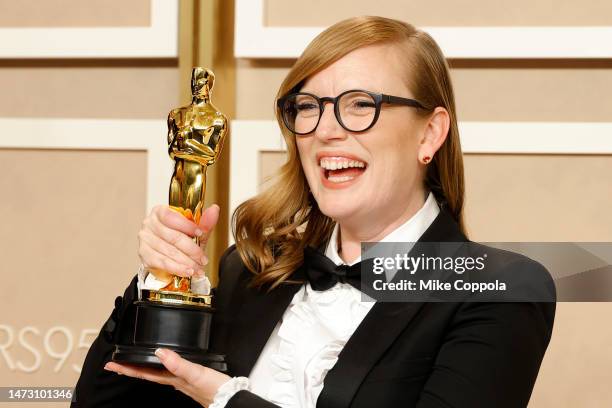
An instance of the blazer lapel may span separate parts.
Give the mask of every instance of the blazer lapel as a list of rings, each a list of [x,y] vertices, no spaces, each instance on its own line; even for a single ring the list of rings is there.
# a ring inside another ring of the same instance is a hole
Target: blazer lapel
[[[337,363],[326,375],[323,389],[317,402],[317,407],[322,408],[348,407],[363,380],[371,369],[414,317],[423,305],[423,302],[378,302],[372,308],[350,338],[339,355]],[[468,239],[462,234],[453,218],[445,209],[441,208],[440,213],[418,241],[423,242],[464,242]],[[384,337],[378,334],[384,332]]]
[[[269,292],[246,287],[250,276],[249,272],[242,272],[246,277],[240,281],[242,295],[237,297],[242,303],[232,327],[228,341],[227,354],[228,366],[233,376],[248,376],[269,337],[291,301],[294,295],[300,288],[302,284],[282,284]]]

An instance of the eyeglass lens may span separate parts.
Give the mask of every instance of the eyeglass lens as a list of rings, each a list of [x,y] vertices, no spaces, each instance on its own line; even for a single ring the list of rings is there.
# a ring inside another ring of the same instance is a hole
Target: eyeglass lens
[[[337,120],[346,128],[351,131],[357,132],[365,130],[371,125],[375,118],[376,114],[376,103],[373,97],[366,93],[358,91],[346,93],[340,96],[337,101]],[[315,130],[318,124],[322,110],[317,99],[311,95],[298,93],[289,96],[285,101],[283,109],[284,120],[288,128],[293,132],[299,134],[308,134]]]

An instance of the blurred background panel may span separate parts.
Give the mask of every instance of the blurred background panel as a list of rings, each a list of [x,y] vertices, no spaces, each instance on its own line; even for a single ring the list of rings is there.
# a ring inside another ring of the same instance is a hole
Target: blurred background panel
[[[78,0],[23,0],[17,3],[10,0],[0,0],[0,27],[138,27],[143,27],[151,25],[151,0],[133,0],[126,2],[119,0],[89,0],[85,2]]]
[[[73,385],[87,348],[112,309],[114,297],[121,294],[138,267],[136,235],[148,208],[165,201],[168,182],[164,121],[169,109],[188,103],[190,67],[197,65],[212,67],[217,77],[213,100],[233,121],[231,137],[219,163],[209,169],[207,201],[219,203],[225,210],[210,247],[213,272],[219,256],[231,240],[228,219],[235,204],[260,190],[284,161],[284,145],[274,119],[274,100],[278,87],[295,60],[295,51],[318,29],[353,15],[373,14],[399,18],[419,26],[439,28],[538,27],[543,29],[612,28],[612,3],[594,0],[440,1],[429,3],[402,0],[370,1],[223,0],[157,0],[119,1],[30,0],[17,3],[0,0],[0,37],[9,30],[76,30],[74,40],[58,45],[25,42],[33,31],[24,31],[22,49],[0,49],[0,123],[11,123],[10,128],[0,129],[0,186],[5,195],[0,205],[2,271],[10,291],[3,291],[4,306],[0,321],[0,344],[8,353],[0,353],[0,385]],[[612,139],[612,55],[597,51],[593,57],[568,45],[562,56],[536,55],[502,58],[481,56],[449,58],[460,123],[485,125],[493,134],[517,124],[521,130],[511,150],[478,150],[485,133],[466,152],[466,223],[472,239],[482,241],[612,241],[612,182],[612,150],[607,135]],[[611,359],[612,328],[607,323],[612,307],[609,303],[559,303],[555,331],[529,407],[598,407],[612,405],[612,390],[607,386]],[[84,119],[82,147],[66,135],[47,140],[37,124],[42,120],[52,128],[72,123],[63,133],[70,134]],[[559,124],[577,126],[559,136],[567,149],[560,153],[550,129]],[[130,129],[126,137],[114,135],[105,142],[104,132],[92,132],[92,121],[105,129]],[[242,43],[259,52],[236,58],[233,46]],[[122,29],[141,29],[143,42],[128,36],[120,42]],[[257,42],[265,30],[283,30],[273,41]],[[595,50],[608,39],[597,36],[588,48]],[[79,43],[79,38],[92,40],[89,51]],[[241,15],[240,7],[257,11]],[[476,50],[479,44],[465,43],[465,47]]]
[[[435,0],[425,5],[415,0],[387,0],[379,2],[372,2],[344,0],[336,0],[331,4],[324,0],[312,0],[307,2],[276,0],[265,0],[264,23],[269,26],[291,26],[295,27],[308,26],[329,26],[342,19],[360,15],[375,15],[407,21],[418,26],[446,26],[450,27],[467,26],[603,26],[612,24],[612,4],[598,0],[585,0],[579,4],[571,0],[540,0],[536,1],[524,0],[516,0],[509,2],[502,0],[465,0],[461,1],[445,0]]]
[[[176,10],[169,17],[175,30],[163,33],[151,24],[156,1],[140,0],[129,2],[112,1],[32,0],[17,2],[0,0],[0,37],[5,38],[20,30],[25,35],[11,37],[11,47],[22,49],[24,56],[7,56],[11,51],[3,39],[0,48],[0,187],[3,192],[0,204],[0,253],[3,260],[1,270],[4,284],[0,324],[0,386],[74,386],[88,348],[112,310],[115,297],[121,294],[138,269],[137,232],[149,206],[165,199],[169,176],[162,181],[157,170],[148,168],[150,164],[166,169],[170,160],[165,154],[165,118],[169,110],[179,104],[178,1],[168,1],[166,8]],[[152,45],[160,34],[168,36],[175,43],[173,55],[161,49],[158,58]],[[34,54],[64,30],[73,30],[69,41],[48,46],[53,55]],[[129,36],[132,29],[140,30],[142,48],[151,51],[150,56],[140,55],[138,42]],[[123,44],[113,43],[112,31],[134,45],[134,56]],[[112,55],[114,45],[118,56],[98,58],[87,53],[87,47]],[[163,185],[150,198],[149,184]],[[94,41],[107,37],[108,43]]]

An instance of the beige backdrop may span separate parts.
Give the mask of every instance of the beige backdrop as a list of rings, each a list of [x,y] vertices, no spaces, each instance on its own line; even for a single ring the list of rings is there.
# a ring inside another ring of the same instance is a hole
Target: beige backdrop
[[[143,150],[35,149],[0,148],[0,254],[3,283],[0,319],[0,386],[74,386],[87,350],[112,310],[115,297],[121,294],[138,269],[137,234],[146,210],[147,153]],[[0,59],[0,118],[18,118],[26,125],[32,118],[46,120],[164,120],[169,110],[179,104],[178,58],[150,59],[76,59]],[[0,28],[13,27],[47,28],[52,27],[124,27],[145,27],[150,25],[151,0],[118,1],[30,0],[17,2],[0,0]],[[18,141],[40,136],[0,129],[0,136]],[[162,133],[149,135],[164,144],[166,135]],[[39,403],[40,406],[66,406],[66,404]],[[87,146],[88,134],[82,133],[83,144]]]
[[[145,212],[146,158],[145,152],[68,150],[0,149],[0,226],[0,251],[5,285],[0,326],[0,386],[31,385],[73,386],[87,347],[112,309],[114,297],[120,294],[137,268],[136,235]],[[466,220],[472,239],[486,241],[612,241],[612,182],[612,158],[608,155],[518,155],[472,154],[465,156],[467,184]],[[178,59],[0,60],[0,117],[35,118],[163,119],[170,108],[178,105],[181,90]],[[612,62],[608,60],[458,60],[450,61],[460,121],[493,121],[612,122]],[[377,14],[401,18],[417,25],[477,26],[482,25],[592,26],[612,24],[612,3],[597,0],[443,1],[428,3],[398,0],[378,2],[363,0],[309,1],[266,0],[264,23],[271,26],[323,26],[354,14]],[[609,370],[612,365],[611,304],[559,304],[554,334],[529,407],[600,407],[612,405]],[[0,0],[0,27],[28,27],[145,26],[150,24],[150,0],[121,1],[31,0],[20,2]],[[273,96],[293,60],[242,59],[235,61],[235,119],[273,119]],[[264,178],[281,164],[284,155],[269,151],[260,155],[259,172]],[[234,30],[230,24],[221,29]]]

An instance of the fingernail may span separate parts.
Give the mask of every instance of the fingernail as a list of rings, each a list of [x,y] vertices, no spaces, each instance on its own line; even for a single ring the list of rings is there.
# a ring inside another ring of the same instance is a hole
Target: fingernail
[[[162,359],[166,356],[165,352],[166,351],[160,348],[158,348],[155,350],[155,354],[158,358]]]
[[[203,265],[207,265],[208,261],[208,258],[206,256],[202,256],[201,260],[202,264]]]
[[[190,274],[190,276],[194,274],[194,270],[190,268],[191,269],[189,269],[186,271],[189,276]]]
[[[198,237],[202,235],[203,233],[204,232],[199,229],[196,229],[195,231],[195,235]]]
[[[109,370],[110,371],[108,367],[108,363],[106,363],[104,367],[105,370]]]

